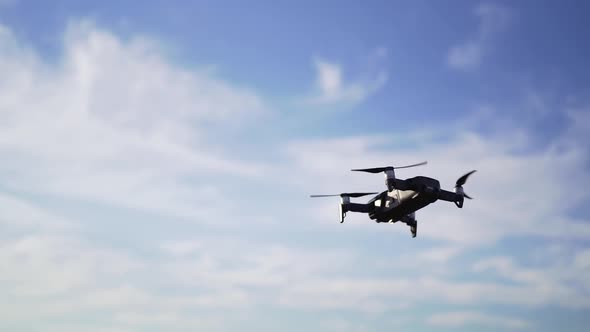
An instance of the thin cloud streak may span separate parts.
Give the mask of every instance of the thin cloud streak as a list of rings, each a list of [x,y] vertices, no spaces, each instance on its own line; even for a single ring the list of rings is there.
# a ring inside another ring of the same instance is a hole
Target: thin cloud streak
[[[316,91],[314,96],[305,99],[304,103],[311,105],[355,105],[360,103],[375,93],[385,85],[389,79],[388,74],[384,68],[380,67],[368,74],[365,74],[366,78],[353,81],[346,78],[342,65],[319,57],[314,57],[313,62],[316,73],[315,87]],[[387,55],[384,49],[379,48],[371,58],[369,62],[370,67],[380,66],[380,59]]]
[[[452,47],[449,51],[447,57],[447,64],[452,68],[466,71],[475,69],[480,66],[483,60],[491,50],[491,45],[496,34],[506,27],[512,15],[509,9],[495,4],[486,3],[482,3],[473,11],[479,20],[479,24],[475,36],[461,44]]]
[[[259,96],[197,73],[190,72],[166,63],[152,43],[137,38],[127,43],[87,22],[70,25],[65,36],[63,57],[58,68],[47,64],[15,39],[5,27],[0,44],[3,50],[1,58],[0,103],[3,119],[0,147],[6,160],[1,167],[5,187],[31,192],[103,201],[107,203],[183,216],[199,216],[201,208],[195,208],[195,202],[211,206],[221,195],[211,182],[198,189],[187,184],[185,179],[206,174],[213,176],[254,177],[262,175],[265,167],[258,162],[236,160],[214,145],[215,132],[200,124],[231,123],[246,118],[260,116],[266,112]]]

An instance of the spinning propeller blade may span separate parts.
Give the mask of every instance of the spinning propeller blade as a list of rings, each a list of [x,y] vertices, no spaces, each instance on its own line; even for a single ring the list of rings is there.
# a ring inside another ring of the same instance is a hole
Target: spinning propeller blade
[[[472,170],[459,178],[456,182],[456,184],[455,188],[461,188],[461,192],[462,191],[462,187],[466,182],[468,177],[475,172],[476,172],[476,170]],[[474,199],[468,195],[464,193],[463,194],[464,197],[470,199]]]
[[[371,173],[379,173],[385,171],[389,169],[393,169],[393,167],[379,167],[377,168],[356,169],[352,169],[351,171],[359,171]]]
[[[465,184],[468,177],[475,172],[476,172],[476,170],[472,170],[459,178],[456,182],[456,186],[454,187],[458,187],[461,186]]]
[[[333,197],[337,196],[344,197],[352,197],[357,198],[355,197],[360,197],[373,194],[377,194],[377,192],[373,192],[369,193],[343,193],[339,194],[321,195],[311,195],[309,196],[313,198],[320,197]]]
[[[407,168],[419,166],[426,165],[427,163],[427,161],[425,161],[423,162],[411,165],[395,167],[392,168],[396,169]]]
[[[401,166],[393,166],[379,167],[373,168],[357,169],[353,169],[350,171],[359,171],[371,173],[379,173],[388,170],[407,168],[419,166],[427,164],[427,161],[411,165]]]

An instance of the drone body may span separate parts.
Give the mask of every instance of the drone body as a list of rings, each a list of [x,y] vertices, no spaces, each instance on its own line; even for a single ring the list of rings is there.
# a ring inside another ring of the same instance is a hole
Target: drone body
[[[395,169],[419,166],[427,163],[423,163],[400,167],[390,166],[386,167],[363,169],[355,169],[351,171],[360,171],[372,173],[384,172],[387,189],[380,193],[344,193],[337,195],[311,195],[311,197],[341,196],[340,213],[340,222],[343,223],[347,212],[367,213],[370,219],[378,223],[388,222],[393,223],[400,221],[407,224],[411,229],[412,236],[416,238],[417,230],[417,221],[415,217],[415,212],[438,200],[454,202],[458,208],[463,208],[464,198],[472,199],[463,192],[463,185],[474,170],[464,175],[457,180],[454,192],[441,189],[439,181],[430,177],[418,176],[404,180],[395,178]],[[351,197],[360,197],[372,194],[378,194],[365,204],[349,202]]]

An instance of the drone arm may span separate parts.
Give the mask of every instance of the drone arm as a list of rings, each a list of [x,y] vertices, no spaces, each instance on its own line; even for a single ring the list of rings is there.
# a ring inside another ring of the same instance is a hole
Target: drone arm
[[[453,192],[441,189],[439,192],[439,196],[438,199],[452,202],[456,201],[459,195]]]
[[[463,205],[464,197],[454,192],[449,191],[440,189],[438,196],[439,201],[440,200],[453,202],[457,205],[460,209]]]
[[[370,205],[368,204],[363,204],[355,203],[345,202],[340,204],[340,223],[343,223],[346,216],[346,213],[350,211],[352,212],[356,212],[369,213],[370,211]]]
[[[343,204],[343,211],[346,212],[350,211],[355,212],[367,213],[370,212],[370,206],[369,204],[349,203],[345,203],[347,204]]]
[[[393,185],[394,188],[398,190],[412,190],[413,188],[411,184],[408,181],[400,179],[394,178],[392,179],[388,179],[388,181],[391,181]]]

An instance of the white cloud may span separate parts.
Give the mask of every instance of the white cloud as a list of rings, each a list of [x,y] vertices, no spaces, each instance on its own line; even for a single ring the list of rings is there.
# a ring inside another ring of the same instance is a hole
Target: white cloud
[[[0,151],[4,161],[0,167],[0,179],[7,188],[23,191],[102,201],[107,203],[183,216],[202,216],[206,206],[213,207],[219,194],[212,181],[197,188],[187,185],[185,180],[207,174],[212,177],[224,175],[252,177],[260,175],[265,166],[229,157],[230,153],[214,143],[220,127],[244,126],[267,113],[263,100],[253,92],[232,85],[196,71],[189,71],[169,63],[162,56],[163,52],[156,43],[142,37],[125,41],[86,22],[70,24],[64,38],[63,51],[57,64],[44,62],[37,53],[15,38],[7,28],[0,29],[0,115],[3,120],[0,126]]]
[[[283,306],[308,310],[346,310],[367,313],[382,313],[434,303],[447,306],[462,305],[483,306],[492,304],[514,306],[522,308],[537,308],[557,305],[563,308],[574,309],[585,309],[590,308],[590,304],[584,294],[577,294],[574,286],[554,284],[555,288],[539,287],[539,284],[509,285],[494,282],[460,281],[451,281],[452,276],[441,278],[440,276],[432,277],[422,276],[414,278],[399,276],[395,277],[371,278],[317,278],[291,283],[289,288],[282,291],[279,303]],[[393,300],[403,298],[403,302]]]
[[[499,328],[525,328],[530,327],[530,323],[522,319],[481,313],[470,311],[461,311],[457,312],[451,312],[432,315],[428,320],[428,323],[438,326],[451,327],[460,327],[466,325],[491,326]]]
[[[568,273],[561,276],[555,268],[531,270],[504,258],[492,258],[475,263],[473,273],[490,273],[503,278],[512,276],[517,285],[454,279],[458,274],[446,265],[454,262],[466,252],[517,235],[562,239],[586,239],[590,236],[587,223],[566,219],[567,210],[588,198],[584,192],[572,193],[571,188],[589,178],[580,166],[586,159],[585,145],[573,138],[585,128],[574,126],[563,139],[569,144],[524,154],[513,152],[529,145],[520,135],[485,136],[470,132],[447,136],[425,130],[414,137],[342,137],[329,140],[298,140],[284,145],[287,161],[269,170],[264,164],[231,158],[224,146],[214,144],[217,131],[227,125],[247,125],[247,117],[259,121],[267,109],[262,99],[253,93],[198,72],[188,71],[167,62],[157,45],[143,39],[122,40],[89,24],[73,25],[64,39],[64,53],[56,65],[47,63],[5,29],[0,40],[0,155],[0,178],[6,190],[23,195],[0,194],[0,226],[16,234],[0,244],[0,287],[5,295],[0,302],[0,322],[26,327],[32,319],[40,326],[62,331],[135,331],[154,324],[159,330],[222,330],[227,321],[239,322],[252,311],[269,306],[300,312],[333,310],[377,315],[432,302],[448,305],[501,304],[523,307],[554,305],[570,308],[589,308],[590,304],[575,287],[588,272],[587,252],[574,251]],[[462,211],[443,201],[418,212],[420,224],[418,241],[412,242],[404,225],[377,225],[367,223],[366,216],[356,215],[356,228],[335,223],[337,202],[296,201],[313,192],[383,189],[383,175],[353,174],[348,168],[411,163],[428,159],[428,167],[397,172],[404,178],[420,172],[438,178],[447,189],[464,172],[476,167],[479,171],[465,187],[474,198]],[[48,197],[58,198],[63,205],[80,198],[165,213],[155,220],[119,215],[106,227],[83,213],[66,217],[37,203]],[[255,217],[233,192],[225,192],[223,184],[240,177],[256,183],[262,173],[280,185],[280,198],[273,197],[271,203],[249,196],[280,223],[246,231]],[[334,100],[345,100],[351,84],[345,81],[338,66],[328,66],[319,86]],[[169,215],[201,216],[190,221],[229,222],[232,234],[218,235],[215,230],[174,227]],[[454,321],[516,325],[500,317],[473,313],[465,315],[455,314]],[[392,232],[403,232],[390,249],[376,253],[366,247],[366,241],[392,241]],[[364,331],[366,325],[342,320],[325,322],[327,328]],[[108,317],[93,326],[67,320],[78,315],[92,316],[101,313]],[[146,229],[156,224],[167,231],[149,237]],[[115,246],[106,237],[133,235]],[[320,218],[330,221],[329,231],[312,223]],[[280,243],[287,235],[296,237],[296,243]],[[410,140],[415,149],[403,148],[402,139]],[[539,273],[550,271],[553,277],[539,279]],[[557,199],[565,194],[572,200],[564,202]],[[314,235],[301,231],[314,226]],[[353,239],[340,236],[355,234]]]
[[[4,230],[4,233],[8,233],[8,231],[23,231],[27,232],[34,231],[43,231],[48,233],[53,232],[64,232],[71,231],[77,228],[72,221],[62,217],[54,215],[24,200],[4,194],[0,193],[0,206],[4,207],[0,216],[0,224]]]
[[[203,283],[220,288],[232,288],[246,285],[270,287],[286,286],[291,280],[305,278],[312,274],[329,273],[346,268],[357,256],[354,252],[342,249],[336,250],[318,250],[288,247],[269,243],[254,245],[238,238],[213,236],[208,238],[201,238],[201,245],[193,250],[175,251],[171,253],[168,249],[163,249],[171,255],[166,266],[172,279],[191,285],[197,285]],[[239,267],[231,269],[224,268],[225,263],[236,261],[235,252],[243,252],[239,259],[241,263]],[[190,242],[184,241],[165,245],[165,248],[187,247]]]
[[[488,276],[495,275],[494,271],[500,271],[500,276],[508,276],[519,283],[510,285],[499,282],[480,282],[475,279],[455,282],[453,270],[442,274],[435,272],[439,266],[446,266],[448,258],[431,257],[434,250],[413,250],[411,257],[402,251],[394,260],[388,258],[386,270],[381,257],[361,256],[351,250],[306,250],[296,247],[274,246],[260,243],[255,246],[241,240],[211,238],[189,254],[185,251],[172,254],[164,268],[171,282],[195,287],[206,285],[211,289],[221,290],[258,289],[256,293],[247,292],[243,294],[250,304],[263,303],[297,310],[348,311],[375,314],[401,310],[429,303],[439,303],[447,305],[475,305],[498,304],[532,308],[556,304],[565,308],[590,308],[590,303],[575,289],[586,274],[567,266],[562,269],[572,272],[560,277],[556,268],[543,268],[536,270],[525,269],[511,265],[504,259],[491,258],[475,263],[474,272]],[[429,265],[429,275],[422,275],[423,269],[413,270],[407,261],[412,261],[418,266]],[[234,253],[242,252],[238,265],[232,267],[235,260]],[[352,266],[361,273],[354,277],[348,270]],[[585,262],[583,256],[576,261]],[[227,301],[239,305],[240,301]],[[389,271],[397,271],[393,277]],[[403,302],[391,300],[403,298]]]
[[[350,320],[342,319],[327,319],[322,321],[320,325],[323,329],[330,331],[338,331],[340,332],[347,331],[354,332],[368,331],[370,330],[366,325],[356,323]]]
[[[5,296],[0,302],[2,326],[37,328],[41,326],[58,330],[134,331],[146,323],[158,324],[164,330],[188,328],[197,329],[218,328],[223,319],[215,314],[205,316],[194,312],[202,308],[219,309],[244,305],[249,298],[239,289],[181,294],[169,293],[157,287],[163,283],[173,289],[176,285],[164,282],[159,260],[135,254],[133,248],[114,247],[108,238],[128,234],[146,234],[140,225],[172,228],[169,216],[191,216],[190,222],[218,224],[236,212],[226,204],[234,198],[221,195],[221,185],[239,178],[256,178],[266,166],[230,157],[233,153],[214,141],[223,130],[245,128],[268,114],[268,108],[257,94],[198,71],[191,71],[170,63],[164,56],[164,50],[154,41],[143,38],[124,40],[87,22],[70,24],[63,38],[63,50],[54,62],[48,62],[33,48],[14,36],[9,28],[0,26],[0,153],[1,206],[0,221],[3,231],[0,237],[0,288]],[[86,202],[100,203],[150,212],[148,220],[137,220],[137,215],[126,216],[117,209],[108,212]],[[96,321],[94,325],[74,322],[79,315],[96,316],[101,312],[111,313],[110,318]],[[143,249],[153,249],[149,243]]]
[[[498,32],[506,26],[511,15],[508,9],[495,4],[483,3],[476,8],[475,13],[479,20],[479,24],[475,36],[461,44],[455,46],[450,49],[447,58],[448,65],[455,69],[468,70],[478,67],[480,65],[483,58],[490,50],[490,46],[492,39]]]
[[[579,269],[586,270],[590,270],[590,249],[587,249],[583,251],[578,253],[575,258],[574,266]]]
[[[515,281],[529,283],[542,283],[544,279],[542,274],[538,273],[539,271],[523,269],[516,269],[513,264],[511,259],[508,257],[493,257],[481,261],[474,265],[474,271],[483,272],[491,269],[495,271],[500,275]]]
[[[356,104],[363,101],[382,87],[388,81],[388,76],[385,70],[380,67],[375,70],[376,72],[367,78],[356,81],[348,81],[344,76],[344,72],[341,65],[321,58],[314,58],[313,63],[317,73],[315,85],[317,91],[317,95],[308,99],[311,104],[329,105],[334,104]],[[374,53],[370,60],[370,66],[374,66],[382,58],[386,56],[386,50],[382,48],[378,48]]]
[[[338,65],[325,62],[320,60],[316,60],[315,65],[318,72],[317,84],[323,94],[329,97],[332,97],[338,94],[338,93],[342,88],[342,78],[341,69]]]
[[[104,282],[107,278],[119,276],[141,267],[141,264],[121,253],[105,249],[95,249],[73,236],[45,235],[29,235],[10,241],[3,241],[0,256],[0,265],[4,272],[0,280],[14,284],[8,293],[20,297],[40,297],[57,294],[61,294],[91,286],[100,281]]]
[[[585,308],[590,307],[590,300],[586,297],[590,290],[590,284],[587,280],[590,276],[590,270],[587,265],[581,264],[587,255],[587,249],[574,250],[573,255],[562,255],[557,258],[547,256],[541,267],[524,267],[519,265],[510,257],[491,257],[483,259],[474,264],[473,270],[482,274],[496,276],[515,283],[536,289],[535,297],[539,300],[553,303],[572,308]]]
[[[249,295],[238,289],[212,290],[202,286],[188,290],[180,294],[163,290],[159,287],[176,287],[174,282],[166,282],[166,273],[161,271],[162,262],[130,254],[125,250],[110,248],[88,240],[83,232],[71,232],[60,235],[46,235],[42,228],[0,243],[0,268],[3,272],[0,278],[0,289],[4,295],[0,303],[0,326],[26,326],[30,328],[53,326],[57,322],[65,323],[66,330],[75,328],[109,331],[114,325],[122,331],[133,331],[146,325],[157,326],[167,330],[189,328],[194,329],[219,327],[225,320],[216,314],[200,314],[198,310],[222,310],[250,305]],[[106,312],[106,317],[91,324],[77,322],[77,317],[99,315]]]
[[[0,277],[0,283],[6,290],[5,303],[18,299],[5,314],[5,321],[24,323],[31,319],[31,309],[40,323],[77,314],[88,314],[99,310],[113,313],[112,320],[103,321],[106,327],[119,322],[135,329],[150,323],[169,330],[193,327],[216,326],[238,313],[264,304],[299,311],[344,311],[378,315],[428,303],[471,305],[500,304],[534,307],[552,304],[575,308],[589,308],[590,304],[583,295],[575,292],[575,283],[540,283],[525,270],[521,271],[505,259],[492,259],[476,264],[475,271],[489,275],[491,269],[516,278],[524,284],[508,286],[492,282],[452,281],[452,275],[443,276],[432,273],[437,263],[446,264],[447,254],[432,257],[432,251],[413,251],[411,259],[418,264],[429,264],[429,275],[409,276],[401,256],[389,261],[387,265],[397,273],[376,274],[381,257],[362,256],[352,248],[332,249],[304,249],[298,246],[277,245],[266,242],[253,242],[238,237],[200,235],[196,240],[182,240],[163,244],[154,243],[152,248],[159,249],[164,256],[157,255],[153,258],[131,256],[123,250],[114,251],[92,245],[78,234],[68,236],[32,235],[2,243],[0,266],[5,273]],[[225,320],[220,317],[193,315],[200,310],[223,310],[226,314]],[[585,254],[580,252],[572,262],[581,269],[587,269]],[[362,273],[357,276],[351,274],[350,267]],[[355,330],[361,326],[352,323],[348,328]],[[178,288],[183,291],[165,291]],[[401,298],[405,301],[391,301]]]
[[[448,63],[453,67],[462,69],[474,67],[479,65],[482,55],[483,49],[482,51],[483,45],[475,41],[470,41],[462,45],[453,47],[449,53],[448,59]]]
[[[426,262],[445,263],[452,259],[455,256],[461,252],[461,247],[435,247],[435,248],[427,250],[423,252],[417,253],[418,258]]]

